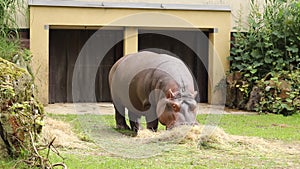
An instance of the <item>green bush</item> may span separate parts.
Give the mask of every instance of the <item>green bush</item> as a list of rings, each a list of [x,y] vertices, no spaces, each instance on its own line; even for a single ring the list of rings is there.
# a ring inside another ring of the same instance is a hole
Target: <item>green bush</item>
[[[252,90],[254,87],[258,86],[260,91],[263,91],[258,104],[255,106],[256,110],[269,112],[287,114],[282,111],[288,109],[290,114],[298,112],[297,107],[290,104],[287,104],[278,98],[276,93],[268,93],[261,83],[268,75],[272,75],[272,78],[277,78],[278,83],[282,83],[281,78],[285,78],[285,82],[293,86],[300,85],[298,80],[300,76],[293,76],[298,74],[300,66],[300,2],[293,0],[287,2],[275,0],[266,0],[262,10],[253,0],[251,2],[251,11],[248,18],[248,27],[244,28],[240,19],[238,23],[237,32],[233,34],[234,38],[232,44],[231,55],[228,57],[231,63],[230,72],[239,72],[242,76],[241,80],[244,84],[243,86],[234,86],[244,93],[245,102],[249,102]],[[298,87],[293,87],[289,94],[292,100],[295,97],[299,97]],[[273,106],[267,104],[273,100]],[[289,74],[291,77],[287,78]]]
[[[261,89],[259,107],[256,107],[256,110],[260,112],[269,112],[281,114],[286,115],[291,115],[295,113],[300,113],[300,94],[299,96],[300,90],[300,70],[295,71],[280,71],[277,73],[271,72],[264,78],[257,82],[257,86]]]
[[[0,134],[1,138],[5,144],[7,151],[10,156],[15,157],[22,155],[25,151],[32,152],[32,140],[36,139],[37,134],[41,132],[42,125],[42,121],[44,116],[44,112],[43,107],[37,100],[34,96],[34,88],[32,76],[24,69],[20,68],[14,64],[5,60],[0,58],[0,125]]]
[[[59,154],[53,146],[53,141],[45,140],[46,144],[40,143],[40,140],[38,136],[42,129],[44,114],[43,106],[38,101],[35,97],[34,77],[30,68],[31,54],[29,50],[21,48],[18,33],[18,26],[16,23],[16,14],[20,12],[20,8],[23,8],[25,0],[1,0],[0,3],[0,138],[0,148],[2,145],[2,140],[7,151],[7,153],[2,151],[1,157],[5,157],[8,155],[11,157],[20,159],[14,166],[14,168],[52,168],[60,166],[66,168],[64,163],[53,164],[48,160],[49,156],[50,150],[57,154]]]
[[[38,144],[38,135],[41,131],[43,123],[44,111],[42,106],[35,97],[34,77],[30,70],[31,52],[27,49],[21,48],[18,33],[18,26],[16,22],[16,13],[20,14],[22,7],[23,9],[25,0],[1,0],[0,3],[0,138],[1,145],[3,142],[8,153],[2,152],[1,156],[6,156],[7,154],[11,157],[20,157],[20,161],[15,166],[22,163],[26,164],[29,168],[37,167],[42,168],[52,168],[47,156],[46,158],[38,154],[42,151],[41,146],[47,147],[50,150],[52,143],[46,146]]]

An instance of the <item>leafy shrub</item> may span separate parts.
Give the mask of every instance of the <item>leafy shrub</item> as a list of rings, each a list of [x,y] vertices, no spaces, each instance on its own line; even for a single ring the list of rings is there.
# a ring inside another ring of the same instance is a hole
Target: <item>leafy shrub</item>
[[[30,68],[31,54],[29,50],[21,48],[18,33],[18,26],[16,23],[16,14],[20,12],[20,8],[24,7],[25,0],[1,0],[0,3],[0,136],[4,143],[8,154],[12,157],[17,157],[21,156],[20,161],[16,163],[15,167],[19,168],[19,165],[24,163],[27,166],[21,168],[52,168],[60,166],[67,168],[64,163],[51,164],[49,157],[50,150],[59,155],[57,151],[53,146],[54,139],[45,145],[40,144],[37,136],[41,131],[43,123],[44,111],[42,106],[35,97],[34,88],[34,78]],[[47,148],[47,153],[42,152],[46,150]]]
[[[34,96],[33,85],[33,81],[32,77],[28,74],[26,70],[18,67],[12,63],[0,58],[0,118],[0,133],[1,137],[5,144],[9,155],[14,157],[22,154],[24,150],[30,151],[32,139],[35,140],[36,136],[41,130],[44,113],[43,106],[39,104]]]
[[[259,101],[259,104],[255,106],[256,110],[276,113],[291,114],[294,112],[299,112],[296,105],[290,104],[291,100],[287,99],[287,100],[278,99],[277,95],[280,89],[275,87],[274,90],[278,92],[270,93],[265,88],[270,81],[263,81],[268,77],[273,78],[271,81],[278,84],[276,84],[277,86],[283,83],[282,79],[285,79],[284,82],[290,85],[295,86],[299,85],[299,76],[296,76],[300,68],[300,2],[295,0],[288,1],[288,2],[273,0],[265,0],[264,8],[261,10],[259,6],[252,0],[251,3],[251,11],[248,18],[248,22],[249,26],[246,28],[243,27],[240,19],[238,25],[237,32],[233,34],[234,38],[232,44],[231,55],[228,57],[231,62],[230,73],[239,72],[242,76],[241,80],[244,84],[235,87],[244,93],[245,102],[250,102],[252,89],[259,87],[259,91],[263,91]],[[292,87],[291,90],[286,94],[292,99],[299,96],[298,87]],[[272,101],[274,105],[270,105]],[[270,85],[267,89],[271,87]]]
[[[300,70],[295,71],[281,71],[277,73],[271,72],[264,78],[259,81],[257,85],[261,90],[260,97],[261,95],[260,106],[255,109],[260,112],[269,111],[280,114],[287,115],[291,115],[295,113],[300,113],[300,94],[299,96],[300,90]]]

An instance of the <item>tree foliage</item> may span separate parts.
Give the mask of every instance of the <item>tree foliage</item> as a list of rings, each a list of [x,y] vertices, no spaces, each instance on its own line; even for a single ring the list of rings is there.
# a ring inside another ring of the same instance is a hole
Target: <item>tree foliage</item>
[[[259,87],[260,91],[258,94],[260,99],[255,107],[256,110],[284,114],[292,114],[299,111],[299,107],[294,104],[287,104],[292,100],[285,100],[286,98],[279,99],[275,93],[270,92],[267,83],[278,82],[277,86],[272,86],[280,93],[281,88],[279,88],[281,83],[286,83],[292,88],[286,94],[290,96],[290,99],[299,97],[299,92],[295,94],[295,91],[299,91],[299,82],[296,75],[299,74],[300,64],[300,2],[295,0],[288,1],[266,0],[262,9],[254,0],[251,0],[251,11],[248,18],[248,27],[244,29],[240,20],[236,29],[238,31],[232,35],[235,37],[232,43],[231,55],[228,57],[231,63],[230,72],[240,72],[242,75],[241,81],[243,81],[244,85],[234,86],[244,93],[243,98],[245,103],[249,101],[252,90],[255,87]],[[276,103],[272,106],[266,104],[271,103]],[[277,78],[277,80],[270,80],[273,78]]]

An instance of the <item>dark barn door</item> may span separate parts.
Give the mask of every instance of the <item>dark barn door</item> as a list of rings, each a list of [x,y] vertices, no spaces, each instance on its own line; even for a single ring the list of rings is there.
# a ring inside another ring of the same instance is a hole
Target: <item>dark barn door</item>
[[[199,95],[198,102],[208,102],[208,65],[208,33],[204,33],[199,31],[188,31],[150,30],[140,30],[138,40],[139,50],[146,50],[153,51],[159,53],[169,54],[179,58],[184,61],[186,65],[190,68],[195,78],[195,83],[197,83]]]
[[[106,101],[111,101],[108,83],[108,73],[111,67],[117,59],[123,56],[123,41],[118,41],[123,39],[123,31],[119,30],[103,30],[99,31],[95,30],[81,30],[59,29],[50,29],[49,56],[49,103],[57,103],[74,102],[72,94],[72,84],[74,68],[78,63],[77,61],[79,56],[83,55],[87,61],[90,58],[98,58],[97,53],[91,52],[96,48],[99,52],[103,48],[107,48],[108,46],[112,46],[105,55],[100,64],[87,64],[78,67],[84,72],[82,76],[89,76],[89,72],[83,69],[90,69],[87,67],[96,67],[96,77],[92,79],[91,78],[81,78],[84,79],[91,79],[80,84],[82,85],[95,83],[95,89],[92,89],[96,96],[91,96],[79,97],[75,102],[92,102],[96,100],[97,102]],[[86,43],[92,36],[96,40],[97,44],[90,45],[92,49],[85,48],[84,52],[81,50],[85,47]]]

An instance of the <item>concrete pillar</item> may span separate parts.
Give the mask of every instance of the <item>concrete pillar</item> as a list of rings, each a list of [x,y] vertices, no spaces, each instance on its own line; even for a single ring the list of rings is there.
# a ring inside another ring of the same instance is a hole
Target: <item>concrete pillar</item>
[[[138,52],[138,28],[132,27],[125,27],[124,34],[124,55],[131,54],[129,53],[134,53]]]
[[[219,31],[218,29],[214,29],[209,35],[209,64],[208,77],[209,75],[208,84],[208,103],[211,104],[224,105],[226,101],[226,90],[225,86],[221,83],[224,79],[229,68],[229,61],[227,60],[227,56],[229,56],[230,44],[230,35],[229,31]]]
[[[48,104],[49,88],[49,25],[46,25],[39,21],[40,20],[35,20],[33,16],[34,12],[32,8],[30,14],[31,14],[30,21],[31,26],[30,31],[30,49],[33,56],[32,61],[33,75],[34,73],[37,95],[42,104]]]
[[[208,103],[211,104],[213,99],[212,100],[213,90],[213,70],[214,72],[213,65],[214,65],[213,62],[214,58],[213,60],[214,52],[214,45],[215,37],[213,32],[211,33],[209,33],[209,43],[208,48],[209,46],[208,52],[209,50],[208,59]]]

